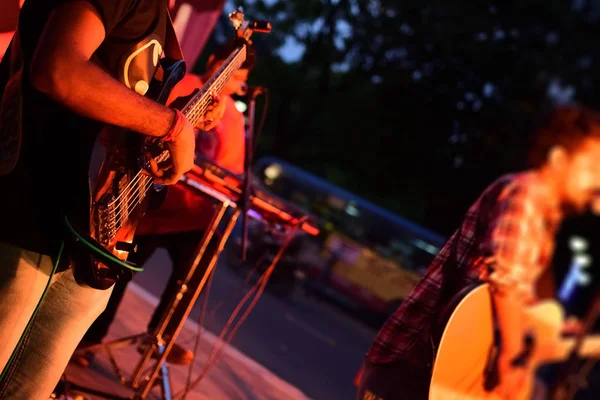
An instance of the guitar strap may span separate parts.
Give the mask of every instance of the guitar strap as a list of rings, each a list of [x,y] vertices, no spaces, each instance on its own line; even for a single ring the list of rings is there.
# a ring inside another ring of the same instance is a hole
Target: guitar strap
[[[166,26],[165,41],[163,49],[165,56],[174,60],[184,60],[184,58],[175,30],[168,6],[167,5],[166,12],[166,19],[167,17]]]
[[[435,360],[439,344],[448,320],[455,306],[454,302],[448,302],[453,298],[451,289],[456,285],[456,275],[458,271],[459,260],[458,259],[458,245],[462,235],[462,223],[457,231],[454,235],[454,241],[452,244],[452,248],[447,260],[443,264],[441,269],[442,273],[442,280],[438,302],[437,312],[433,313],[432,326],[430,337],[432,345],[432,360]]]
[[[22,91],[21,78],[23,70],[23,63],[21,47],[19,43],[18,26],[2,59],[0,67],[0,176],[10,174],[15,168],[20,156],[23,139],[22,130]]]
[[[439,305],[441,309],[446,302],[450,299],[451,289],[456,283],[455,275],[458,271],[459,264],[458,253],[458,245],[462,236],[462,230],[463,224],[461,224],[459,230],[457,231],[455,239],[452,246],[452,250],[448,260],[442,265],[442,283],[440,289],[440,300]]]

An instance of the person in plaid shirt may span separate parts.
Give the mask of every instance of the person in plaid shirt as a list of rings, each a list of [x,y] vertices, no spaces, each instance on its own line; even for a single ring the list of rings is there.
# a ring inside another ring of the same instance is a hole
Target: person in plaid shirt
[[[494,289],[493,297],[497,308],[499,326],[502,332],[520,332],[520,319],[505,310],[516,303],[523,307],[534,303],[538,297],[536,286],[539,277],[548,267],[553,254],[554,236],[565,213],[584,213],[600,194],[600,113],[573,106],[564,106],[555,110],[538,129],[532,155],[532,169],[523,172],[503,176],[491,184],[469,209],[460,228],[453,234],[429,267],[425,275],[397,310],[382,327],[367,354],[358,392],[358,400],[427,399],[432,366],[435,356],[437,325],[440,315],[452,297],[471,285],[480,281],[489,281]],[[507,395],[523,379],[518,370],[509,368],[509,360],[522,349],[520,335],[503,335],[503,352],[499,360],[500,390]],[[444,278],[449,271],[452,275]]]

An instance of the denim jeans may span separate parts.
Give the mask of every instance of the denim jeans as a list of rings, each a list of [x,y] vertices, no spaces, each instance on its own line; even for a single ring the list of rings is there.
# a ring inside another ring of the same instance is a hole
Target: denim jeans
[[[1,385],[4,392],[1,399],[36,400],[47,400],[61,376],[75,348],[88,328],[105,307],[112,289],[102,291],[78,285],[70,268],[55,275],[40,308],[27,340],[22,344],[20,355],[15,362],[13,372],[8,380]],[[0,243],[0,370],[4,369],[43,293],[53,266],[50,257],[18,248],[4,243]]]

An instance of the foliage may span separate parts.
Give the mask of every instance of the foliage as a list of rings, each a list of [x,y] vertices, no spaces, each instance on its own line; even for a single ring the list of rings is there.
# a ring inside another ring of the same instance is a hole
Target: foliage
[[[259,64],[251,79],[270,89],[269,115],[260,143],[260,152],[278,156],[363,196],[403,216],[446,234],[451,232],[468,206],[485,186],[502,173],[522,168],[534,118],[556,102],[576,100],[592,105],[597,103],[598,75],[593,67],[597,56],[598,41],[591,40],[598,32],[598,9],[589,1],[528,0],[510,1],[370,0],[302,0],[274,1],[256,0],[241,2],[248,15],[258,19],[269,19],[273,24],[273,34],[253,37],[260,56]],[[284,49],[291,44],[304,49],[297,60],[286,60]],[[228,21],[224,15],[213,40],[228,31]]]

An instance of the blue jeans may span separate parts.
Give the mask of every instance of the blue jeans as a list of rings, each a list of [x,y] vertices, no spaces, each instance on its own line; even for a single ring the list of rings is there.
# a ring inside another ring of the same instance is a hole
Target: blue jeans
[[[52,282],[38,312],[28,338],[23,344],[10,379],[2,385],[3,394],[1,399],[36,400],[47,400],[61,376],[74,350],[88,328],[105,307],[112,289],[102,291],[82,286],[76,283],[71,268],[54,275]],[[0,243],[0,370],[4,369],[43,293],[53,266],[50,257],[18,248],[4,243]]]

